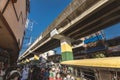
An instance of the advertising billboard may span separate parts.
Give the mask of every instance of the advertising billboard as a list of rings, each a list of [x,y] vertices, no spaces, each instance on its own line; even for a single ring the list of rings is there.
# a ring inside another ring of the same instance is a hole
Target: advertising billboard
[[[101,31],[99,31],[95,33],[90,35],[91,36],[87,36],[84,41],[84,44],[86,45],[85,49],[86,47],[86,53],[90,53],[104,50],[106,49],[104,41],[104,39],[103,35]]]
[[[88,39],[84,40],[84,43],[87,44],[89,43],[98,41],[103,39],[102,36],[103,35],[97,35],[92,37],[91,37]]]
[[[102,40],[104,39],[103,32],[102,31],[98,31],[98,32],[92,34],[86,37],[85,36],[84,44],[92,43],[97,41]]]

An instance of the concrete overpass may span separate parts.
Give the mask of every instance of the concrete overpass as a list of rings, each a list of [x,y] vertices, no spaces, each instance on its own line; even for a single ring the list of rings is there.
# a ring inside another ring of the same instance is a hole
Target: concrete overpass
[[[24,52],[22,56],[19,57],[19,60],[21,60],[27,57],[28,56],[30,56],[32,52],[38,53],[39,54],[55,48],[60,46],[61,40],[62,39],[66,39],[70,41],[70,42],[72,41],[79,40],[79,39],[95,32],[108,27],[112,25],[120,22],[120,0],[73,0],[68,6],[58,17],[43,33],[28,49]]]

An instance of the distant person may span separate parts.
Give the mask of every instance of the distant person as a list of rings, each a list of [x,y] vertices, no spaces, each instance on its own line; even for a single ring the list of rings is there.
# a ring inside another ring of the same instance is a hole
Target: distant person
[[[40,78],[39,73],[40,75],[40,70],[35,64],[32,69],[30,80],[43,80],[38,78]]]
[[[6,80],[19,80],[20,76],[21,75],[17,72],[16,71],[12,71],[9,76]]]
[[[8,67],[7,69],[6,67],[5,74],[3,80],[7,80],[8,76],[9,78],[10,72],[15,68],[13,67]]]
[[[68,80],[75,80],[75,78],[68,73],[66,77],[67,79]]]
[[[74,76],[71,75],[71,71],[69,70],[67,70],[66,80],[75,80]]]
[[[4,69],[1,69],[0,72],[0,80],[3,80],[3,75],[4,77],[5,73]]]
[[[47,68],[44,73],[44,80],[48,80],[49,78],[49,70]]]
[[[56,74],[54,66],[50,71],[49,73],[50,75],[49,76],[49,80],[56,80]]]
[[[20,75],[19,68],[17,67],[11,67],[10,70],[9,70],[5,80],[20,80],[20,79],[21,73]]]
[[[57,72],[56,76],[56,80],[62,80],[62,78],[59,72],[58,74]]]
[[[25,67],[23,69],[22,76],[21,80],[28,80],[29,72],[29,68]]]

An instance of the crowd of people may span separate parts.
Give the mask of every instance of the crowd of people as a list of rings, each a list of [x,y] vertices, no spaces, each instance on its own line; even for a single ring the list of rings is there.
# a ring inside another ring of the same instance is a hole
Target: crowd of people
[[[23,66],[11,67],[7,68],[6,70],[2,69],[0,71],[0,80],[75,80],[75,78],[70,74],[71,72],[71,70],[66,67],[63,67],[59,64],[55,65],[55,64],[49,67],[39,67],[35,65],[27,66],[29,65],[24,65],[24,68]]]

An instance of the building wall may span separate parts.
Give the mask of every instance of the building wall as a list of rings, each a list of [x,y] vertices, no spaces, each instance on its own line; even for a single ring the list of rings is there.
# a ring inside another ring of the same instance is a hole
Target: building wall
[[[27,15],[26,2],[28,0],[17,0],[17,2],[11,2],[16,0],[0,0],[0,10],[7,22],[15,37],[19,46],[20,49],[21,47],[22,41],[24,34],[25,27]]]

